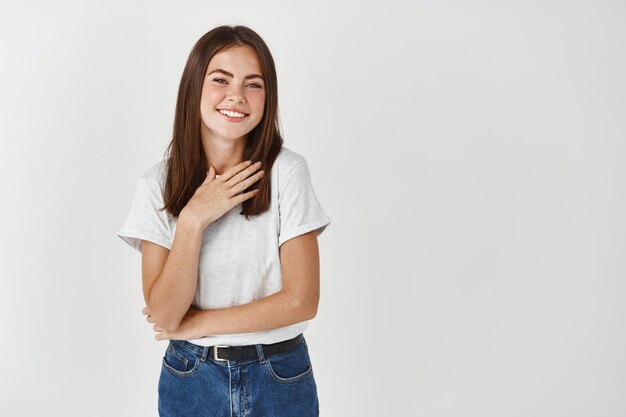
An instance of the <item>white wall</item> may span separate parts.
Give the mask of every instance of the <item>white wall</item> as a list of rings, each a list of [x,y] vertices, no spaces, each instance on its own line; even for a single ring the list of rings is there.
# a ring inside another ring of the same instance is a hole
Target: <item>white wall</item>
[[[3,230],[0,254],[0,316],[3,320],[0,414],[10,416],[156,416],[156,385],[166,341],[157,342],[143,314],[139,255],[114,235],[128,213],[137,176],[161,157],[170,137],[178,82],[191,47],[202,34],[219,24],[246,24],[258,31],[272,49],[278,69],[280,109],[286,145],[307,157],[318,197],[333,223],[321,238],[322,298],[319,312],[307,332],[323,416],[508,416],[624,416],[626,412],[625,228],[626,7],[619,1],[492,1],[290,2],[110,1],[4,2],[0,5],[2,150],[0,160]]]

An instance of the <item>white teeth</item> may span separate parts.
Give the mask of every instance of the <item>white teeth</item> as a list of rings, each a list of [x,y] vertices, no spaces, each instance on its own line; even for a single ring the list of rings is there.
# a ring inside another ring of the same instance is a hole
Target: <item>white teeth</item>
[[[230,117],[239,117],[237,118],[245,117],[246,115],[242,113],[226,110],[217,110],[221,113],[226,115]]]

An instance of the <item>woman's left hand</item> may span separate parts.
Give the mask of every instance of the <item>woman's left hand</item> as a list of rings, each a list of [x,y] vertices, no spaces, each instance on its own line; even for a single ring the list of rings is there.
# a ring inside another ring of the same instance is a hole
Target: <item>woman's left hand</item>
[[[202,310],[199,309],[192,305],[190,307],[181,321],[177,329],[173,331],[167,331],[161,328],[156,324],[153,325],[153,330],[158,332],[155,336],[155,340],[165,340],[169,339],[186,340],[201,338],[205,336],[200,330],[201,316]],[[147,321],[150,323],[154,323],[147,305],[142,311],[143,314],[147,315]]]

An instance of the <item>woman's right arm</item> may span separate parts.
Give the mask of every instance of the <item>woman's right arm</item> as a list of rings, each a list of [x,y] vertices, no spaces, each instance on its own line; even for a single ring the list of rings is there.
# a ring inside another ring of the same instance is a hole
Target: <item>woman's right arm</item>
[[[174,238],[170,250],[142,239],[142,277],[144,297],[153,322],[166,331],[175,331],[191,305],[196,292],[199,254],[205,228],[235,206],[256,195],[258,190],[243,192],[264,175],[263,171],[256,172],[260,167],[261,163],[252,164],[245,161],[228,170],[217,179],[215,170],[211,165],[206,179],[196,190],[186,206],[182,209],[178,219]]]
[[[198,268],[198,261],[204,226],[181,213],[178,220],[171,250],[146,240],[142,240],[142,278],[144,298],[153,320],[158,326],[168,331],[172,331],[176,329],[192,303],[196,291]]]

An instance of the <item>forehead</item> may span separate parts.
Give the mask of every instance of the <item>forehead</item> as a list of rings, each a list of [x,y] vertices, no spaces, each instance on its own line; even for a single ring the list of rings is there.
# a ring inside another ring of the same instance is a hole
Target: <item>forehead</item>
[[[215,69],[220,68],[236,74],[240,72],[245,73],[261,73],[261,68],[259,60],[255,50],[248,45],[236,46],[229,47],[218,52],[210,61],[207,69],[207,73]]]

